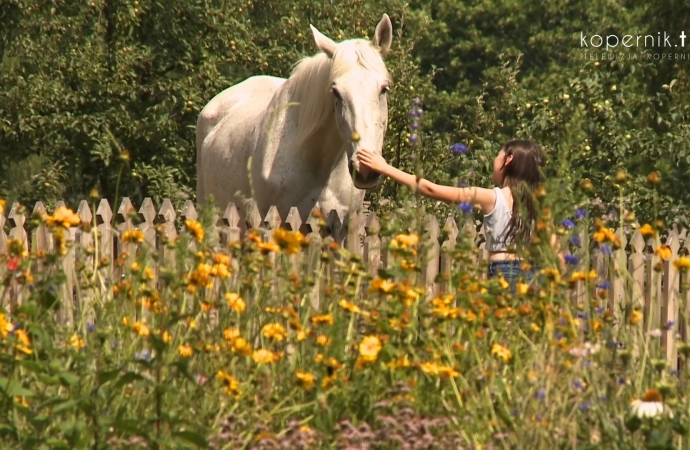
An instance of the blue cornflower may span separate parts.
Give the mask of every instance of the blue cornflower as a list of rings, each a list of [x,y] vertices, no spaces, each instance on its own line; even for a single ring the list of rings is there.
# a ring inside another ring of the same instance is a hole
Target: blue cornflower
[[[572,236],[569,240],[573,245],[580,246],[581,244],[581,238],[578,236]]]
[[[149,350],[143,350],[143,351],[135,353],[134,357],[136,360],[145,361],[150,361],[151,357],[151,354]]]
[[[573,221],[571,219],[567,218],[568,219],[564,219],[561,223],[562,226],[568,229],[571,229],[575,227],[575,225]]]
[[[585,208],[580,208],[576,209],[575,215],[577,219],[584,219],[586,216],[586,212]]]
[[[567,264],[575,265],[578,264],[579,260],[577,257],[571,254],[567,254],[564,258]]]
[[[471,204],[467,202],[461,202],[458,206],[460,210],[464,213],[468,214],[472,212],[473,209]]]
[[[602,254],[607,255],[605,256],[610,256],[612,253],[610,246],[607,244],[602,244],[600,247]]]
[[[665,324],[665,329],[668,330],[672,328],[675,324],[675,321],[667,321],[666,326]]]
[[[539,400],[543,400],[545,397],[545,388],[539,388],[534,394],[534,398]]]
[[[598,285],[599,290],[600,289],[607,289],[611,288],[611,282],[607,280],[603,281]]]
[[[95,323],[88,323],[86,328],[88,332],[92,332],[95,331],[96,327]]]
[[[584,385],[581,381],[577,380],[574,383],[573,381],[573,386],[578,389],[584,389]]]
[[[464,144],[456,143],[451,146],[451,151],[455,154],[464,154],[467,152],[467,148]]]
[[[467,181],[461,180],[459,181],[458,182],[458,187],[459,187],[463,188],[467,186]]]
[[[578,409],[582,412],[587,412],[589,409],[590,403],[588,402],[582,402],[578,407]]]

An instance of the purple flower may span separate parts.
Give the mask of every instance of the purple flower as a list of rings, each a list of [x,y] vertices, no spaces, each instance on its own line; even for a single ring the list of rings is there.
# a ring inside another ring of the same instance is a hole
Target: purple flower
[[[600,289],[609,289],[611,286],[611,282],[607,280],[603,281],[598,285],[599,290]]]
[[[465,154],[467,151],[467,146],[463,144],[457,143],[456,143],[451,146],[451,151],[455,154]]]
[[[534,398],[539,400],[543,400],[545,397],[545,388],[539,388],[534,394]]]
[[[413,130],[417,130],[419,127],[419,122],[417,120],[413,120],[410,124],[410,128]]]
[[[420,98],[418,97],[414,99],[413,100],[412,102],[414,106],[419,107],[422,105],[422,102]]]
[[[150,361],[151,359],[151,354],[149,350],[143,350],[143,351],[135,353],[134,357],[136,360],[145,361]]]
[[[418,135],[413,133],[409,137],[409,142],[413,144],[417,143],[419,139]]]
[[[467,186],[467,182],[463,180],[459,180],[461,181],[458,181],[458,187],[461,187],[462,188]]]
[[[566,256],[565,254],[565,260],[567,264],[576,265],[579,261],[579,259],[575,256],[571,254],[567,254]]]
[[[92,332],[95,331],[96,327],[95,323],[88,323],[86,328],[88,332]]]
[[[584,219],[586,216],[586,212],[585,208],[580,208],[576,209],[575,215],[577,219]]]
[[[584,402],[580,404],[578,408],[581,412],[587,412],[589,408],[590,403],[588,402]]]
[[[467,202],[461,202],[458,206],[460,210],[464,213],[468,214],[472,212],[473,209],[471,204]]]
[[[666,326],[665,324],[665,329],[668,330],[672,328],[675,324],[675,321],[667,321]]]
[[[569,240],[571,243],[577,246],[580,246],[581,244],[581,238],[578,236],[572,236]]]
[[[573,387],[575,387],[577,389],[584,389],[584,385],[580,380],[573,382]]]
[[[567,218],[568,219],[564,219],[561,223],[562,226],[568,229],[570,229],[574,228],[575,225],[571,219]]]
[[[612,254],[610,246],[607,244],[602,244],[600,247],[602,254],[609,256]]]

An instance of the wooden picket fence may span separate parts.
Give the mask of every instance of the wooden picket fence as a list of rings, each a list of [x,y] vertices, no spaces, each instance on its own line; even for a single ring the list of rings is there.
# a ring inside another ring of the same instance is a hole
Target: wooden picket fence
[[[597,285],[602,282],[609,284],[605,294],[606,308],[619,320],[625,318],[623,311],[638,306],[643,309],[645,330],[662,330],[661,346],[672,367],[677,367],[677,339],[688,341],[687,320],[690,304],[686,275],[675,268],[673,261],[690,250],[690,240],[686,240],[686,231],[673,227],[662,242],[655,238],[645,239],[636,228],[632,233],[619,229],[616,233],[622,245],[612,252],[604,251],[584,231],[579,234],[581,243],[572,254],[580,259],[574,271],[596,271],[596,282],[588,284],[581,280],[570,284],[572,301],[577,304],[598,293]],[[115,214],[107,200],[101,199],[94,213],[86,200],[81,201],[76,211],[83,223],[96,224],[90,229],[71,227],[65,237],[73,243],[62,261],[62,268],[67,276],[62,298],[73,298],[77,281],[75,268],[78,261],[93,264],[93,253],[86,250],[96,248],[95,255],[112,261],[124,251],[132,262],[137,252],[137,244],[120,242],[120,238],[126,230],[138,229],[143,232],[146,244],[165,253],[161,259],[164,263],[175,258],[156,238],[160,232],[167,238],[174,238],[183,231],[176,224],[199,217],[195,205],[188,200],[178,215],[170,199],[165,199],[157,210],[151,198],[146,198],[137,210],[129,198],[123,198]],[[230,203],[215,224],[218,246],[241,239],[244,229],[259,229],[267,240],[274,229],[281,227],[309,235],[314,243],[335,242],[362,258],[371,273],[388,266],[387,237],[379,235],[380,226],[376,211],[363,210],[351,216],[346,225],[334,210],[325,217],[325,223],[312,215],[303,219],[293,207],[284,219],[273,206],[263,218],[254,203],[250,202],[247,211],[245,227],[241,226],[237,207]],[[472,263],[481,268],[488,263],[488,253],[485,249],[483,232],[468,223],[461,230],[451,215],[441,227],[433,215],[425,217],[421,244],[427,248],[427,262],[422,268],[422,277],[428,299],[451,290],[450,277],[456,263],[448,252],[455,248],[460,239],[472,239],[478,251],[474,254]],[[0,254],[4,253],[9,239],[19,239],[29,252],[53,249],[52,236],[44,224],[27,231],[28,221],[33,214],[43,215],[49,213],[39,201],[30,212],[15,202],[5,216],[0,212]],[[1,298],[4,308],[21,301],[20,288],[10,286],[8,296]],[[662,260],[654,252],[663,243],[673,252],[671,258]],[[118,268],[111,264],[104,269],[109,280],[118,279]],[[67,316],[74,317],[73,304],[60,309]],[[7,268],[4,264],[0,269],[2,279]]]

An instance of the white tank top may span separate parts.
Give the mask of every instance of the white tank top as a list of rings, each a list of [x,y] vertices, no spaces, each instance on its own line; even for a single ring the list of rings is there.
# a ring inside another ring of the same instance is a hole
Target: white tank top
[[[494,188],[496,199],[494,209],[488,214],[484,215],[483,223],[486,241],[486,249],[491,252],[496,252],[507,251],[510,242],[505,242],[502,236],[507,228],[512,215],[512,211],[508,207],[506,200],[500,187]]]

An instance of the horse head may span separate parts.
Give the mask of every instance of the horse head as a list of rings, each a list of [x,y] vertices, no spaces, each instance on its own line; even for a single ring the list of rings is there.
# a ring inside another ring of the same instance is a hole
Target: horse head
[[[344,144],[350,172],[353,176],[354,186],[359,189],[372,189],[378,185],[380,175],[361,166],[356,155],[359,149],[363,148],[378,154],[382,153],[383,143],[388,121],[387,93],[390,87],[391,79],[381,56],[391,48],[393,34],[392,25],[389,16],[384,14],[377,26],[372,40],[352,39],[336,43],[311,26],[316,45],[332,60],[329,88],[332,96],[334,116],[340,136]]]

